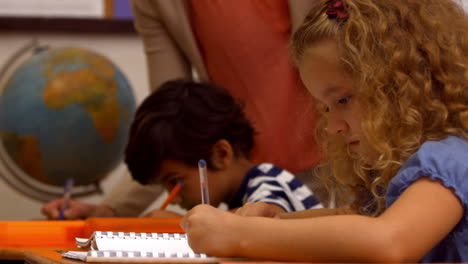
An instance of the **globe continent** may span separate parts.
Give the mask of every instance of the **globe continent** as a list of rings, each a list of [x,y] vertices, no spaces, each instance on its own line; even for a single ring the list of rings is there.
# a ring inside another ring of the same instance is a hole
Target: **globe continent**
[[[39,52],[15,69],[8,81],[0,98],[0,134],[3,145],[12,161],[29,176],[43,183],[53,185],[62,185],[66,179],[72,177],[78,185],[90,184],[98,181],[107,175],[121,160],[129,129],[135,109],[135,100],[130,85],[121,71],[106,57],[86,49],[66,47]]]

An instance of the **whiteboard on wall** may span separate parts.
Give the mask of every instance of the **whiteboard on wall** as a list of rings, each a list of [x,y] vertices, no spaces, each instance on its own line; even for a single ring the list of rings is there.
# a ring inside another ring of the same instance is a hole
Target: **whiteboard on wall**
[[[468,0],[453,0],[457,3],[461,5],[464,9],[467,14],[468,12]]]
[[[0,0],[0,16],[15,17],[64,17],[71,18],[69,17],[82,18],[104,18],[105,14],[105,0],[25,0]]]

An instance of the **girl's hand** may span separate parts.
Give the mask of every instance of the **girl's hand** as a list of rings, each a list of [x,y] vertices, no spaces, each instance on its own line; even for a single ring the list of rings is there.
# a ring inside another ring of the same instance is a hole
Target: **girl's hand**
[[[277,217],[278,214],[283,213],[286,211],[281,207],[273,204],[269,204],[264,202],[248,202],[241,207],[236,210],[235,214],[242,216],[252,216],[273,217]]]
[[[224,257],[235,256],[239,246],[242,236],[239,232],[233,232],[242,220],[242,217],[236,215],[229,212],[218,209],[208,205],[197,205],[189,211],[187,213],[183,218],[180,224],[187,234],[190,247],[196,252],[209,254],[211,255]]]

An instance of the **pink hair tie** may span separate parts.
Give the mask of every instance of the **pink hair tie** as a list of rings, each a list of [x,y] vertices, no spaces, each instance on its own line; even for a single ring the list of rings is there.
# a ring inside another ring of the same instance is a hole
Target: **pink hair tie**
[[[326,13],[327,14],[329,19],[336,19],[339,21],[345,21],[348,19],[349,15],[345,9],[345,5],[342,0],[333,0],[329,2],[328,7]]]

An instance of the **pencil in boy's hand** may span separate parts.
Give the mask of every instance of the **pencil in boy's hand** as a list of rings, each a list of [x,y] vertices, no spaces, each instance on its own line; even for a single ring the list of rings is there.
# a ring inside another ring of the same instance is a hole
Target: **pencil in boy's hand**
[[[165,209],[172,201],[176,196],[183,186],[183,183],[179,181],[173,188],[164,202],[159,209],[161,210],[165,210]]]
[[[65,220],[64,212],[67,210],[69,201],[71,197],[72,188],[74,183],[74,182],[73,178],[69,178],[65,181],[64,188],[63,202],[62,202],[59,214],[59,220]]]
[[[208,185],[207,172],[207,165],[205,160],[201,159],[198,163],[200,179],[201,193],[202,203],[205,204],[210,204],[209,197]]]

